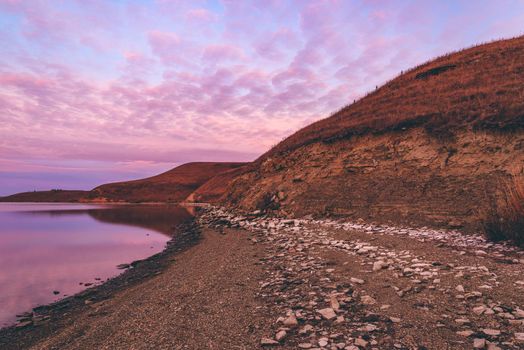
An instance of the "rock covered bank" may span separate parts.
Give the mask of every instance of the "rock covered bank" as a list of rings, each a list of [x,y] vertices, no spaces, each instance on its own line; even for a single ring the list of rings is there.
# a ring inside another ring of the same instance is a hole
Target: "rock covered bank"
[[[259,214],[235,215],[223,209],[216,208],[208,211],[200,219],[202,224],[216,228],[227,227],[244,229],[256,234],[251,240],[252,244],[265,244],[267,255],[259,260],[267,272],[267,278],[260,282],[259,296],[275,313],[271,333],[261,335],[260,346],[309,349],[472,349],[518,349],[524,347],[524,284],[523,271],[524,255],[521,250],[506,245],[489,243],[480,235],[464,235],[457,231],[441,231],[424,228],[416,229],[328,220],[296,220],[272,218]]]

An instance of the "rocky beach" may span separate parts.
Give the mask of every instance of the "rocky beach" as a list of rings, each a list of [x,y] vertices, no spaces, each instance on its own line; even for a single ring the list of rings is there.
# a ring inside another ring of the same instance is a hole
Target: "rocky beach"
[[[216,207],[202,208],[194,225],[189,226],[173,239],[164,252],[142,262],[131,264],[124,274],[104,284],[50,306],[37,309],[23,317],[17,325],[0,331],[0,346],[7,349],[29,348],[36,349],[145,349],[153,347],[160,349],[231,348],[243,349],[264,348],[293,349],[520,349],[524,343],[524,281],[523,274],[524,252],[512,246],[487,242],[482,236],[434,229],[398,227],[340,220],[288,219],[270,217],[258,211],[240,214]]]

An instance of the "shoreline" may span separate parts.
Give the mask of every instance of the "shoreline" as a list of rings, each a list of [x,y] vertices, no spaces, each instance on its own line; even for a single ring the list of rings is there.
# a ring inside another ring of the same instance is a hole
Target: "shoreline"
[[[196,216],[189,230],[180,233],[177,246],[150,258],[149,272],[143,261],[122,275],[121,285],[106,295],[76,296],[79,307],[57,303],[48,306],[57,316],[45,326],[13,330],[12,338],[3,337],[5,332],[0,331],[0,349],[149,349],[153,348],[222,349],[228,348],[329,349],[359,350],[376,348],[409,350],[414,349],[471,349],[472,344],[482,342],[491,349],[517,349],[524,341],[520,328],[524,323],[524,294],[514,292],[524,290],[524,281],[517,280],[522,274],[524,251],[486,242],[480,237],[465,236],[458,232],[396,227],[330,220],[288,219],[241,213],[215,207]],[[138,274],[126,281],[123,277],[137,271],[147,272],[151,279]]]
[[[172,238],[167,242],[165,248],[160,252],[141,260],[137,260],[119,265],[126,271],[98,285],[90,287],[80,292],[49,304],[38,306],[23,313],[23,317],[19,318],[15,324],[0,328],[0,349],[17,349],[30,347],[60,329],[67,316],[75,315],[111,298],[117,293],[142,283],[149,279],[162,273],[178,254],[198,244],[200,240],[200,229],[194,217],[190,222],[176,226]]]

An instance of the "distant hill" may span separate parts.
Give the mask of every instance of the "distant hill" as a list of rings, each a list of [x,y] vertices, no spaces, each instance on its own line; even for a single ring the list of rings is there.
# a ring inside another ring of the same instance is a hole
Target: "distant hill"
[[[213,177],[223,172],[240,167],[246,163],[197,162],[184,164],[161,174],[148,178],[131,181],[112,183],[102,185],[95,188],[89,193],[89,200],[105,201],[140,202],[179,202],[184,200],[194,191],[200,186]]]
[[[0,202],[76,202],[89,194],[89,191],[71,190],[52,190],[50,191],[40,191],[26,192],[10,195],[11,196],[0,197]]]
[[[311,124],[287,138],[259,158],[231,182],[222,200],[226,204],[248,210],[260,209],[272,210],[281,215],[296,216],[311,214],[318,216],[346,216],[373,221],[474,228],[478,227],[480,214],[502,200],[506,182],[515,174],[523,173],[524,159],[524,36],[478,46],[441,57],[407,71],[361,99],[345,107],[330,117]]]
[[[184,164],[158,175],[152,177],[130,181],[110,183],[99,186],[90,191],[66,190],[37,191],[20,193],[0,198],[1,202],[136,202],[182,202],[192,193],[209,180],[218,175],[241,168],[247,163],[206,162],[196,162]],[[221,184],[228,176],[227,174],[198,193],[207,196],[208,189],[211,197],[215,198],[220,190],[220,196],[225,190],[227,183]]]

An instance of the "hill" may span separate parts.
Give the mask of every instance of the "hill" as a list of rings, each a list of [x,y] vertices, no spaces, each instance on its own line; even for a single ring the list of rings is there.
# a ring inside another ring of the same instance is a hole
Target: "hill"
[[[186,200],[189,202],[195,202],[214,203],[219,202],[226,192],[230,183],[237,177],[248,171],[250,167],[250,163],[249,163],[239,167],[225,171],[214,176],[204,183],[188,196]]]
[[[471,228],[477,227],[480,215],[502,199],[503,186],[511,176],[521,172],[524,161],[524,59],[524,36],[482,45],[444,56],[409,70],[358,101],[345,107],[330,117],[312,124],[290,136],[254,162],[247,171],[232,181],[222,200],[230,205],[248,210],[261,209],[275,210],[283,215],[298,216],[309,214],[324,216],[346,216],[384,222],[400,222]]]
[[[27,192],[19,193],[4,197],[0,197],[0,202],[76,202],[87,195],[88,195],[89,191],[73,190],[52,190],[48,191],[39,191]]]
[[[184,164],[161,174],[148,178],[131,181],[112,183],[102,185],[95,188],[89,193],[89,199],[98,201],[147,202],[179,202],[185,200],[190,194],[207,181],[216,175],[229,170],[237,168],[245,164],[242,163],[200,162]]]

